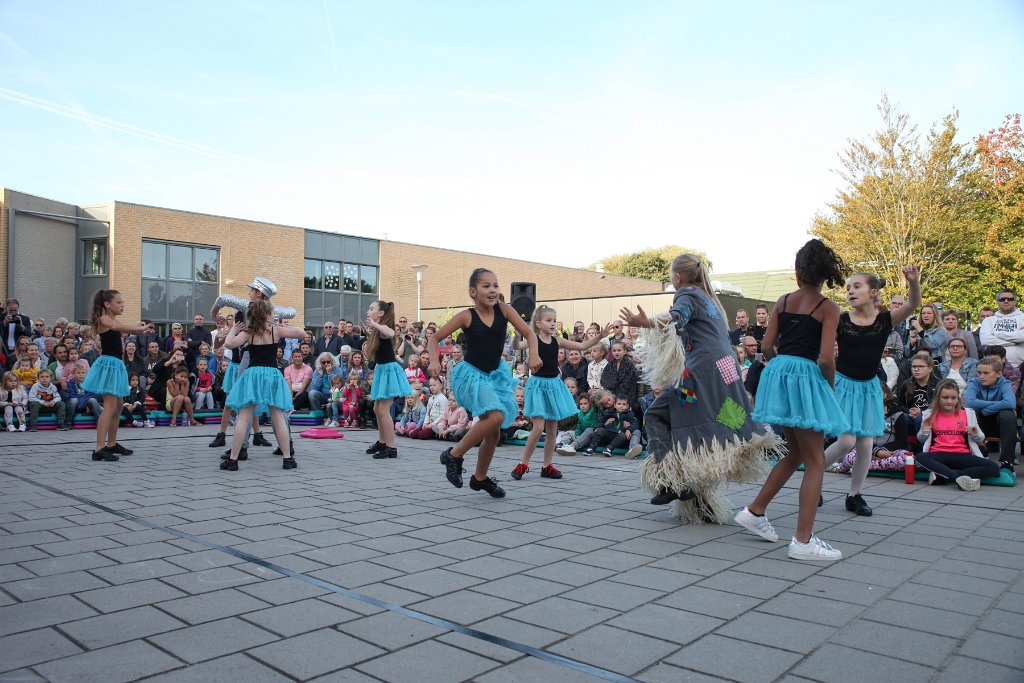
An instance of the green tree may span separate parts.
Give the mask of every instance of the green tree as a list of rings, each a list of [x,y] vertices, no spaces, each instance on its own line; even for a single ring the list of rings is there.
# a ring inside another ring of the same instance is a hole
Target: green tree
[[[878,108],[884,125],[868,141],[852,140],[840,157],[842,168],[837,172],[847,184],[828,205],[829,211],[815,216],[810,232],[832,246],[851,268],[879,273],[895,286],[890,292],[902,290],[900,269],[907,263],[917,263],[922,269],[922,285],[926,300],[939,300],[956,307],[967,307],[973,298],[964,287],[978,278],[978,256],[982,248],[983,220],[986,212],[981,191],[983,179],[979,172],[973,146],[958,143],[955,111],[933,126],[923,140],[907,115],[899,112],[884,96]]]
[[[648,249],[627,254],[620,254],[608,256],[599,262],[603,267],[605,272],[610,273],[658,281],[664,283],[671,282],[670,270],[673,259],[677,256],[684,253],[691,253],[700,256],[711,270],[711,262],[703,252],[686,248],[676,245],[666,245],[661,247]],[[594,270],[598,264],[590,264],[589,269]]]

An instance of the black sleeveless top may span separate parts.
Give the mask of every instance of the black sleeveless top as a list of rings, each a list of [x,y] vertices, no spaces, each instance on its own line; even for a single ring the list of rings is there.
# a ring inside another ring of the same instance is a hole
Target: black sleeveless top
[[[828,299],[822,298],[807,314],[798,314],[785,311],[788,298],[788,294],[783,297],[782,310],[779,315],[779,331],[778,354],[794,356],[816,361],[820,355],[822,323],[812,316],[813,312]]]
[[[270,343],[268,344],[251,344],[248,346],[249,356],[249,367],[277,367],[276,353],[277,347],[277,343]]]
[[[538,346],[539,356],[542,362],[542,366],[540,370],[533,374],[539,377],[551,378],[560,376],[559,368],[557,364],[558,348],[558,344],[554,336],[550,343],[545,344],[538,337]]]
[[[494,319],[491,326],[485,325],[482,321],[474,308],[468,309],[471,316],[471,323],[468,328],[464,329],[467,350],[464,359],[478,369],[486,373],[496,370],[502,358],[502,353],[506,336],[507,321],[499,305],[495,305],[494,310]]]
[[[120,332],[111,328],[110,330],[100,334],[101,352],[101,356],[112,356],[120,359],[123,355]]]
[[[891,312],[885,311],[878,314],[872,324],[863,327],[853,323],[847,311],[840,315],[837,337],[839,351],[836,361],[836,371],[850,378],[863,381],[874,378],[880,363],[885,344],[893,328]]]
[[[394,352],[393,338],[385,338],[381,335],[373,359],[376,364],[381,364],[391,362],[397,362],[395,351]]]

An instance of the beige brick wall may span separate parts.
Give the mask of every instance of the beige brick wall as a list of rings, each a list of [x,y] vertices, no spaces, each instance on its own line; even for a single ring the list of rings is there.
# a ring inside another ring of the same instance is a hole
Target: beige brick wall
[[[268,277],[278,286],[279,294],[274,299],[275,305],[296,307],[297,315],[292,324],[301,325],[303,321],[303,266],[304,234],[301,228],[127,203],[117,202],[111,227],[110,254],[110,286],[121,291],[126,301],[124,319],[134,321],[141,317],[141,251],[143,238],[149,238],[220,247],[220,293],[248,297],[247,284],[257,275]]]
[[[521,260],[392,241],[380,241],[380,294],[383,299],[394,301],[400,315],[415,316],[417,292],[416,277],[411,267],[414,263],[429,265],[423,276],[422,310],[466,307],[471,304],[468,294],[468,278],[476,267],[486,267],[495,272],[502,290],[508,295],[512,281],[536,282],[538,300],[544,301],[639,294],[656,294],[664,289],[660,283],[647,280]]]
[[[0,188],[0,300],[6,301],[8,291],[8,246],[9,242],[8,225],[8,202],[7,198],[8,190],[5,188]]]

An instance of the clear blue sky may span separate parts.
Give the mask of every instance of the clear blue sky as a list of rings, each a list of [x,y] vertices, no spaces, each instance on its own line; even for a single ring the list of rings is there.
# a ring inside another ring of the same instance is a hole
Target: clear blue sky
[[[0,185],[79,204],[119,200],[582,266],[610,254],[673,243],[707,251],[719,272],[789,267],[815,213],[832,198],[841,181],[832,171],[848,137],[867,137],[880,123],[875,107],[884,92],[924,128],[957,108],[964,139],[998,126],[1006,114],[1024,109],[1024,4],[1018,0],[963,2],[801,1],[706,3],[594,0],[401,2],[219,0],[166,2],[0,1]]]

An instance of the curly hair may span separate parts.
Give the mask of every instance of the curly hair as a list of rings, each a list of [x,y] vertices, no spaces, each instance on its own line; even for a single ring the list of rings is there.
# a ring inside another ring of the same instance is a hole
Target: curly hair
[[[273,319],[273,306],[266,300],[256,300],[249,303],[246,313],[246,330],[251,337],[265,332],[268,324]]]
[[[838,287],[844,283],[847,267],[841,258],[820,239],[811,239],[796,253],[795,267],[798,283],[814,285],[825,283],[830,287]]]

